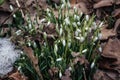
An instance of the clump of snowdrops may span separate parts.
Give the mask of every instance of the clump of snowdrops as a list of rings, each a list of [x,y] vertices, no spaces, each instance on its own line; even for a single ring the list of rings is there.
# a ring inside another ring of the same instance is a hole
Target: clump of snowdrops
[[[40,20],[38,24],[37,19],[34,23],[30,21],[29,20],[27,24],[28,24],[24,30],[25,32],[25,30],[28,31],[29,35],[37,35],[37,32],[35,31],[39,31],[43,33],[43,44],[41,44],[33,40],[27,40],[25,44],[33,49],[34,53],[34,55],[38,58],[39,62],[39,64],[38,65],[41,71],[42,75],[45,80],[61,79],[64,80],[66,77],[71,79],[72,80],[84,80],[82,79],[92,80],[92,75],[97,67],[96,63],[99,56],[97,53],[97,51],[98,49],[100,53],[102,51],[101,47],[99,45],[99,40],[101,37],[100,29],[102,26],[103,22],[99,23],[96,23],[94,19],[95,17],[94,15],[90,17],[89,15],[85,15],[81,12],[75,7],[72,9],[72,13],[71,11],[71,7],[69,1],[67,1],[63,0],[61,5],[56,7],[58,11],[57,17],[54,13],[54,9],[50,8],[47,8],[45,17]],[[36,80],[40,80],[30,60],[26,55],[22,55],[20,61],[19,59],[17,63],[16,61],[16,65],[19,66],[19,70],[27,76],[30,76],[31,79]],[[49,44],[48,35],[44,30],[43,32],[43,27],[49,27],[50,23],[55,24],[55,29],[57,34],[57,38],[56,39],[54,35],[51,35],[53,39],[53,45]],[[22,34],[21,32],[23,29],[20,28],[16,33],[18,35]],[[38,25],[39,29],[37,29],[35,28],[36,24]]]

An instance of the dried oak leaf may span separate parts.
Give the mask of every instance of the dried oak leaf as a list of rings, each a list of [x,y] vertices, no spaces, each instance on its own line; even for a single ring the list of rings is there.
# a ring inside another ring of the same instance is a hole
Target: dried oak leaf
[[[106,40],[110,37],[112,37],[116,35],[116,31],[115,33],[113,29],[107,29],[104,25],[104,28],[103,26],[101,30],[102,36],[101,40]]]
[[[25,46],[24,45],[23,49],[27,56],[28,56],[32,63],[34,68],[39,76],[41,80],[43,80],[43,78],[41,72],[39,68],[38,62],[38,58],[34,56],[34,52],[33,52],[32,48]]]
[[[93,7],[96,9],[97,8],[105,7],[108,6],[112,6],[114,2],[114,0],[102,0],[97,3],[95,3]]]
[[[116,9],[112,12],[112,16],[118,18],[116,19],[120,18],[120,8],[117,9]]]
[[[119,80],[120,78],[120,77],[119,73],[111,71],[107,71],[97,70],[93,77],[93,80]]]
[[[77,64],[79,62],[82,66],[83,64],[88,65],[89,63],[87,59],[85,59],[85,56],[79,56],[81,57],[77,57],[73,60],[73,64]]]
[[[8,78],[11,80],[27,80],[27,78],[19,73],[17,70],[14,74],[13,72],[11,75],[10,74]]]
[[[120,18],[116,20],[114,27],[114,32],[120,33]]]
[[[64,74],[66,74],[60,78],[62,79],[60,80],[73,80],[70,78],[71,74],[69,69],[66,69]]]
[[[103,58],[103,61],[99,62],[101,63],[99,64],[103,66],[100,66],[101,68],[106,69],[115,70],[119,72],[120,72],[120,48],[119,50],[120,45],[120,41],[116,38],[114,39],[109,39],[108,44],[107,42],[103,50],[103,53],[101,54]]]
[[[52,68],[48,70],[49,73],[51,77],[55,76],[59,71],[60,70],[56,67],[52,67]]]
[[[79,6],[80,6],[81,11],[86,14],[90,13],[89,12],[88,8],[87,7],[86,3],[82,2],[81,2],[76,5]]]

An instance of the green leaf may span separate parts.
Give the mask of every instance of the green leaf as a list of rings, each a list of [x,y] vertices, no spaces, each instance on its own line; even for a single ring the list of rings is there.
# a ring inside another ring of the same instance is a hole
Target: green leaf
[[[0,0],[0,4],[1,6],[4,2],[4,0]]]

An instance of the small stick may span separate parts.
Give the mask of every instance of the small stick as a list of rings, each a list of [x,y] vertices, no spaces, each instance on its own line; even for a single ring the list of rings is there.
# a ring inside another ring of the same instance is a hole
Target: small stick
[[[17,6],[20,8],[21,7],[18,0],[16,0]],[[25,17],[22,9],[20,9],[23,19]]]

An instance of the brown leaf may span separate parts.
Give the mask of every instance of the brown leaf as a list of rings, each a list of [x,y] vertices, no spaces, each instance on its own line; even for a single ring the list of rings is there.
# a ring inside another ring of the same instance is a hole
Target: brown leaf
[[[112,16],[118,18],[116,19],[120,18],[120,8],[117,9],[116,9],[112,12]]]
[[[71,74],[69,69],[66,69],[64,74],[66,74],[60,78],[62,79],[60,80],[73,80],[70,78]]]
[[[34,68],[39,76],[41,80],[43,80],[43,78],[41,72],[39,68],[38,62],[38,58],[34,56],[34,52],[33,52],[32,48],[24,46],[23,48],[25,53],[26,53],[26,54],[30,59],[32,63]]]
[[[101,0],[101,1],[93,5],[95,6],[93,6],[95,9],[98,8],[109,6],[113,5],[114,1],[115,0]]]
[[[10,74],[8,78],[12,79],[13,80],[27,80],[27,78],[19,73],[17,70],[14,74],[13,72],[11,75]]]
[[[116,4],[119,5],[120,5],[120,0],[116,0]]]
[[[81,57],[76,57],[73,62],[75,64],[79,63],[78,62],[82,65],[85,64],[89,64],[87,60],[86,60],[84,56],[79,56]]]
[[[111,71],[107,71],[97,70],[93,77],[93,80],[119,80],[120,79],[119,74],[119,73]]]
[[[78,3],[80,4],[76,4],[80,6],[82,12],[86,14],[90,13],[89,12],[88,8],[87,7],[86,3],[82,2]]]
[[[116,38],[114,39],[109,39],[108,44],[107,42],[103,50],[103,53],[101,54],[103,58],[102,57],[102,61],[100,61],[100,65],[102,65],[100,67],[104,69],[106,69],[117,70],[119,73],[120,69],[120,48],[119,50],[120,45],[120,41]]]
[[[120,26],[120,19],[117,19],[114,26],[114,32],[118,32],[119,34],[120,30],[119,32]]]
[[[102,36],[101,40],[106,40],[110,37],[112,37],[116,35],[116,31],[115,33],[113,29],[108,29],[104,26],[101,30]]]
[[[48,71],[51,77],[55,76],[59,71],[60,70],[56,67],[52,67],[54,68],[49,69],[49,71]]]

